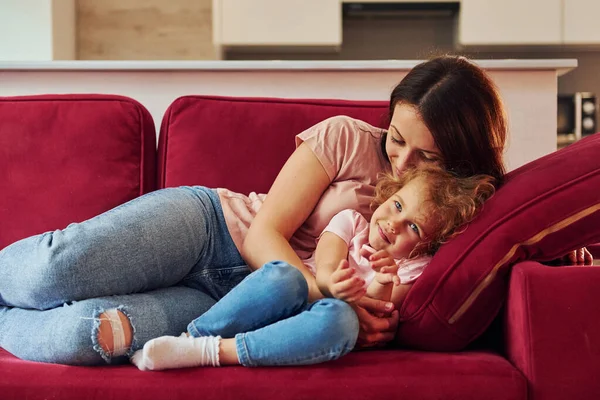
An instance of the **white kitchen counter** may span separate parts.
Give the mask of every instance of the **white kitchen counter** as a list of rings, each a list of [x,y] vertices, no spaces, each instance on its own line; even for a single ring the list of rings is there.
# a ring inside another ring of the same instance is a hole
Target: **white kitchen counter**
[[[392,89],[419,60],[382,60],[378,61],[62,61],[40,62],[0,62],[0,96],[8,96],[53,93],[111,93],[132,97],[144,105],[151,112],[158,132],[162,117],[169,104],[179,96],[193,94],[259,97],[358,99],[365,100],[387,100]],[[556,150],[556,137],[557,77],[576,67],[577,59],[542,59],[538,60],[475,60],[479,65],[486,69],[499,88],[508,109],[511,134],[506,155],[509,170]]]
[[[342,71],[355,70],[368,71],[403,70],[410,69],[422,61],[420,60],[373,60],[323,61],[285,61],[279,60],[257,61],[85,61],[35,61],[14,62],[0,61],[0,71],[99,71],[188,71],[192,70],[205,71],[294,71],[298,70],[313,71]],[[516,69],[527,70],[550,69],[556,70],[560,76],[577,66],[577,59],[506,59],[504,60],[476,60],[477,64],[488,70],[497,70]]]

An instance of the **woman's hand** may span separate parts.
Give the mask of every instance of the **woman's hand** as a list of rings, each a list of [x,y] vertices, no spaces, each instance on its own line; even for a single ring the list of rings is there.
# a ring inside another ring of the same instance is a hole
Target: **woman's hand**
[[[399,315],[398,311],[394,309],[393,303],[369,298],[364,296],[352,305],[359,319],[360,327],[359,335],[356,346],[363,349],[383,346],[392,340],[395,336],[399,321]],[[383,315],[379,318],[375,315]]]
[[[565,255],[563,258],[567,263],[565,265],[593,265],[593,258],[591,253],[587,250],[588,249],[584,247],[577,250],[575,250]]]
[[[329,277],[327,284],[328,291],[330,292],[333,297],[350,303],[354,302],[363,297],[366,291],[365,287],[365,281],[355,274],[355,269],[349,267],[349,264],[347,260],[341,260],[337,268]]]
[[[577,250],[572,251],[557,259],[549,262],[548,265],[556,266],[579,265],[593,265],[593,257],[591,253],[584,247]]]

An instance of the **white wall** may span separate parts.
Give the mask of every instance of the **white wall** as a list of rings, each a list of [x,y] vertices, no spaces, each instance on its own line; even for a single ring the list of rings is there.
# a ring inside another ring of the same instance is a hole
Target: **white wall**
[[[55,59],[74,59],[75,45],[75,9],[73,0],[0,0],[0,61],[9,61],[13,60],[24,61],[47,61]]]

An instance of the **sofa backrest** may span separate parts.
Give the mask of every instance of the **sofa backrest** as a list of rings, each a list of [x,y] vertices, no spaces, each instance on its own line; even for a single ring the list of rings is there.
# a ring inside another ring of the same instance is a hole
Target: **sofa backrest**
[[[154,125],[149,112],[137,102],[127,97],[108,95],[42,95],[21,97],[0,97],[0,249],[21,238],[46,231],[63,228],[72,222],[82,221],[154,189],[155,181],[155,155],[156,135]]]
[[[158,187],[171,187],[185,185],[202,185],[210,187],[223,187],[246,194],[252,191],[266,193],[278,172],[295,148],[295,135],[326,118],[337,115],[346,115],[366,121],[373,125],[384,127],[387,121],[387,102],[374,101],[311,100],[260,98],[239,98],[200,96],[185,96],[174,101],[165,113],[161,127],[158,152]]]

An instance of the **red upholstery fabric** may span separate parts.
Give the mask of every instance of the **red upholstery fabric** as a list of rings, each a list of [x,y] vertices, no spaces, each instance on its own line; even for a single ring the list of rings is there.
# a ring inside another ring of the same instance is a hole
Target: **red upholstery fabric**
[[[568,147],[532,162],[510,173],[504,186],[486,203],[482,212],[463,233],[442,247],[409,293],[401,311],[402,321],[396,338],[403,345],[422,349],[451,351],[463,348],[486,329],[502,306],[506,291],[508,274],[512,265],[521,260],[552,260],[571,250],[600,241],[600,164],[597,159],[600,154],[600,134],[596,134]],[[552,319],[556,323],[560,323],[560,319]]]
[[[600,243],[597,243],[586,246],[594,258],[595,259],[600,259]]]
[[[0,203],[0,248],[24,237],[54,229],[63,228],[70,223],[87,219],[155,188],[155,156],[156,134],[152,119],[146,109],[136,101],[125,97],[108,95],[44,95],[25,97],[0,97],[0,192],[2,196]]]
[[[522,375],[505,359],[493,353],[478,351],[453,354],[399,351],[379,351],[352,353],[337,361],[308,367],[253,368],[235,367],[186,369],[161,372],[141,372],[131,365],[99,368],[52,365],[21,361],[0,349],[0,364],[3,370],[0,375],[1,399],[22,399],[34,400],[51,399],[168,399],[237,400],[250,399],[371,399],[375,400],[405,398],[427,400],[440,399],[473,400],[477,399],[496,400],[519,400],[527,398],[527,384]]]
[[[224,187],[234,191],[247,194],[252,191],[266,193],[281,167],[295,148],[294,139],[295,135],[326,118],[337,115],[346,115],[360,119],[380,127],[386,124],[387,102],[358,102],[335,100],[302,100],[185,96],[174,101],[165,114],[159,138],[158,171],[158,187],[171,187],[183,185],[201,185],[209,187]]]
[[[600,288],[600,268],[575,266],[558,268],[543,266],[534,262],[523,262],[515,265],[511,276],[505,316],[506,350],[510,361],[521,370],[530,383],[530,400],[556,400],[563,399],[594,400],[600,398],[600,381],[597,376],[600,368],[600,305],[598,298],[598,288]]]

